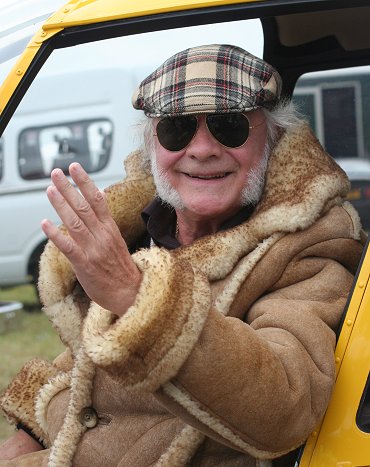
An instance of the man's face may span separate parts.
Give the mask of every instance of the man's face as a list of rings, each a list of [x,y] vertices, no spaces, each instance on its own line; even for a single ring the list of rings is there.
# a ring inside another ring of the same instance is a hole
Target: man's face
[[[225,220],[238,211],[242,205],[242,192],[250,190],[247,185],[250,178],[250,174],[259,168],[263,159],[267,133],[264,114],[261,110],[248,113],[248,118],[251,126],[260,125],[250,130],[248,139],[240,148],[229,148],[224,146],[213,137],[206,126],[204,115],[198,117],[198,130],[188,146],[182,150],[174,152],[166,150],[159,142],[157,137],[155,143],[155,152],[154,171],[157,186],[165,180],[171,192],[169,202],[176,208],[191,216],[195,219],[204,218]],[[158,193],[161,197],[161,189]]]

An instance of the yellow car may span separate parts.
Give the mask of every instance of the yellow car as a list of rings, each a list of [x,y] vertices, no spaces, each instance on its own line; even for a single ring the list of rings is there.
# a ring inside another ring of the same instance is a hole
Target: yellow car
[[[360,0],[154,0],[72,0],[51,16],[31,39],[21,56],[15,61],[0,90],[0,125],[2,161],[0,179],[5,176],[8,150],[14,161],[13,172],[35,192],[43,187],[54,165],[79,160],[91,174],[95,174],[97,183],[107,184],[106,172],[110,159],[122,156],[129,151],[128,137],[120,129],[123,124],[128,130],[133,123],[129,97],[136,83],[172,52],[197,44],[228,41],[260,54],[280,72],[284,85],[283,93],[298,102],[320,140],[335,158],[370,159],[370,71],[366,66],[370,65],[370,1]],[[291,463],[301,467],[370,467],[370,294],[368,282],[370,271],[370,254],[365,250],[342,321],[335,354],[337,368],[336,385],[325,417]]]

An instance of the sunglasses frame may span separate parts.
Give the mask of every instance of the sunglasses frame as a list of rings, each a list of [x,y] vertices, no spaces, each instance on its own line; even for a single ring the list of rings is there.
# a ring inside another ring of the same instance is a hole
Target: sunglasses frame
[[[157,132],[152,135],[157,137],[159,142],[164,149],[171,152],[177,152],[181,151],[185,149],[189,146],[196,135],[198,131],[199,127],[199,118],[203,114],[195,114],[191,115],[180,116],[179,118],[194,117],[196,118],[196,127],[193,135],[189,142],[183,147],[179,149],[173,150],[167,148],[161,143],[159,138]],[[246,144],[250,136],[250,132],[248,132],[248,136],[242,144],[238,146],[228,146],[219,141],[212,133],[208,125],[207,120],[208,116],[217,115],[227,115],[225,114],[210,113],[205,115],[205,123],[208,131],[213,138],[220,144],[224,147],[230,149],[236,149],[240,148]],[[250,125],[250,121],[247,115],[244,113],[230,112],[233,114],[242,115],[247,121],[249,130],[255,129],[265,123],[265,119],[261,122],[255,125]],[[178,118],[179,117],[163,117],[156,123],[156,129],[158,125],[162,120],[174,118]]]

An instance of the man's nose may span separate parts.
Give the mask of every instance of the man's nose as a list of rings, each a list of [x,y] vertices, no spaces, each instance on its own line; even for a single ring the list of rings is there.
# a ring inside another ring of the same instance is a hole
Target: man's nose
[[[216,140],[211,134],[207,127],[206,122],[205,116],[199,116],[198,119],[198,126],[197,131],[195,135],[190,143],[187,148],[187,154],[193,157],[200,159],[204,159],[218,155],[220,150],[220,145]]]

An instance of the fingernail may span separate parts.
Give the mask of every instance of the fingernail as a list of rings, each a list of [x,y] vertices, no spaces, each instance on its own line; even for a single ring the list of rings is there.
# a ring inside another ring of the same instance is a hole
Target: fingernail
[[[63,178],[63,174],[64,175],[62,170],[58,168],[53,170],[53,173],[56,178],[60,180]]]
[[[41,226],[44,227],[49,227],[51,224],[50,220],[46,219],[43,219],[41,222]]]
[[[74,170],[72,171],[80,172],[82,167],[81,166],[79,163],[75,162],[73,162],[69,167],[69,171]]]

